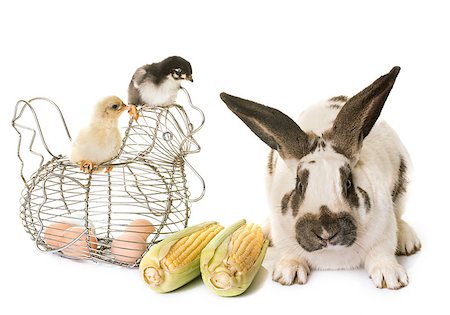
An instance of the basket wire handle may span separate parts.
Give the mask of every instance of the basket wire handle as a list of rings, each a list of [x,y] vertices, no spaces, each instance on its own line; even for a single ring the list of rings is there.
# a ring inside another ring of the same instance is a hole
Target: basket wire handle
[[[32,102],[39,100],[45,101],[53,105],[57,110],[63,123],[66,133],[70,141],[72,141],[72,139],[65,120],[63,115],[60,109],[56,103],[47,98],[41,97],[31,98],[29,101],[19,100],[16,104],[14,114],[12,121],[12,125],[14,129],[15,129],[19,136],[19,140],[17,150],[17,155],[21,163],[21,169],[20,171],[22,180],[26,183],[23,173],[24,166],[24,162],[20,154],[20,150],[22,138],[22,135],[18,128],[22,128],[30,131],[33,133],[30,144],[28,149],[31,154],[39,156],[41,160],[39,166],[40,168],[43,164],[44,160],[44,156],[40,153],[33,150],[33,145],[35,140],[36,134],[36,129],[17,123],[17,121],[23,114],[26,108],[29,108],[31,112],[36,123],[38,133],[46,151],[54,158],[58,157],[51,152],[47,144],[44,136],[42,130],[38,117],[33,107]],[[19,109],[19,105],[23,105],[20,110]]]
[[[200,123],[198,127],[194,129],[192,123],[188,122],[189,128],[191,129],[188,135],[185,140],[186,141],[190,142],[198,148],[189,152],[190,153],[196,153],[200,151],[200,146],[195,140],[192,136],[196,133],[203,127],[205,120],[205,116],[202,110],[193,104],[189,92],[183,87],[179,87],[185,94],[187,99],[190,106],[200,114],[200,119],[201,119]],[[187,160],[184,155],[182,158],[184,162],[188,167],[195,175],[199,180],[202,186],[202,190],[199,196],[195,198],[191,198],[183,196],[179,194],[182,199],[189,202],[196,202],[202,199],[205,195],[206,185],[204,180],[200,174],[196,170]]]
[[[188,201],[189,202],[196,202],[200,200],[204,197],[206,188],[205,182],[201,175],[197,172],[193,166],[183,157],[183,161],[196,176],[199,179],[202,186],[202,190],[199,196],[195,198],[187,198],[183,196],[180,193],[180,197],[183,199]]]
[[[197,128],[192,130],[191,132],[191,136],[196,133],[203,127],[205,120],[205,116],[202,110],[194,105],[188,92],[185,88],[181,86],[180,88],[185,94],[187,98],[189,105],[200,114],[201,118],[201,121],[198,127]]]

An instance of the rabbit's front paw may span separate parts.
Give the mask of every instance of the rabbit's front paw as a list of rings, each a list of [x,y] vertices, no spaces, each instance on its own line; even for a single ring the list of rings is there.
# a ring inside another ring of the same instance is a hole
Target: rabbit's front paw
[[[398,238],[396,255],[411,255],[415,253],[421,249],[421,245],[420,241],[412,227],[402,220],[400,220],[398,226],[398,230],[397,236]]]
[[[310,269],[306,261],[299,259],[282,259],[275,265],[272,276],[273,281],[278,282],[283,285],[291,285],[295,283],[300,284],[306,284],[308,276],[310,272]]]
[[[404,267],[397,263],[393,264],[383,264],[374,266],[369,273],[370,277],[375,285],[379,288],[399,289],[408,285],[408,277]]]

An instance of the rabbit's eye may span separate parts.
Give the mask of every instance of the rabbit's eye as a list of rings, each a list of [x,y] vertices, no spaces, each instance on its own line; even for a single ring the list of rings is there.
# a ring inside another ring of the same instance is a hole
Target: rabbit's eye
[[[352,181],[349,179],[347,179],[346,182],[346,190],[349,190],[350,189],[352,185]]]
[[[299,181],[298,180],[296,187],[297,192],[301,194],[302,193],[304,188],[303,184]]]

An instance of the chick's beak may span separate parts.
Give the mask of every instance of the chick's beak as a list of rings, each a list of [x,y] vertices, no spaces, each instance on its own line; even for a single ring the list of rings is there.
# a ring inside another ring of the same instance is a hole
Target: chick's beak
[[[192,75],[187,75],[186,78],[186,80],[188,80],[192,82],[194,82],[193,79]]]
[[[131,107],[125,104],[123,104],[120,110],[120,112],[122,112],[126,110],[129,110],[130,108]]]

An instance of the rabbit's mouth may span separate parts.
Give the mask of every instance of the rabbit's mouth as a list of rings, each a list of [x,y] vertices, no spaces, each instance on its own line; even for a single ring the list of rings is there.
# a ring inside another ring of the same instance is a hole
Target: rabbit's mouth
[[[349,247],[355,242],[357,234],[357,230],[354,218],[347,212],[332,213],[327,206],[322,206],[320,209],[320,214],[306,214],[298,220],[295,227],[296,239],[300,246],[306,251],[311,252],[327,248],[334,248],[337,246],[344,246]]]

